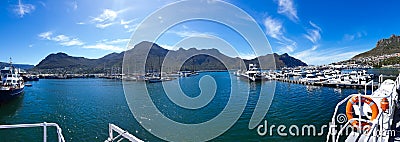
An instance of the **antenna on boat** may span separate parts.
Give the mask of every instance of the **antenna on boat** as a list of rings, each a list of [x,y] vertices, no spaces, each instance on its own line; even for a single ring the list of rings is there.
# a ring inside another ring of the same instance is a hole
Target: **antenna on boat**
[[[12,63],[12,58],[10,56],[9,61],[10,66]]]

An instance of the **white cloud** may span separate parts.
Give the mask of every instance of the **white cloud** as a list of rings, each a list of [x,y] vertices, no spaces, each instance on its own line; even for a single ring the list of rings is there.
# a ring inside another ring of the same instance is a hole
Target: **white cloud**
[[[130,24],[133,22],[137,20],[137,18],[136,18],[134,19],[133,19],[126,21],[122,19],[121,19],[119,24],[122,26],[123,26],[124,29],[128,29],[127,33],[128,31],[129,33],[135,31],[137,27],[139,24],[140,23],[136,23]]]
[[[82,47],[82,48],[93,49],[107,50],[110,51],[123,51],[124,49],[120,47],[113,45],[106,44],[102,43],[99,43],[95,45],[87,45]]]
[[[290,53],[294,51],[295,51],[296,46],[296,42],[291,43],[293,44],[283,44],[283,45],[279,47],[279,52],[282,53]]]
[[[284,30],[282,22],[278,20],[271,17],[267,17],[264,21],[264,25],[266,30],[266,34],[271,37],[279,41],[277,43],[281,45],[278,47],[279,52],[284,53],[289,53],[295,51],[297,44],[296,42],[284,36]]]
[[[28,45],[28,47],[32,48],[34,45],[35,44],[32,44]]]
[[[76,0],[72,2],[72,4],[73,10],[77,10],[78,8],[78,4]]]
[[[318,45],[314,45],[314,46],[310,49],[314,51],[314,50],[318,49],[319,46]]]
[[[84,22],[79,22],[75,24],[82,25],[87,24]]]
[[[176,34],[177,35],[183,38],[190,37],[199,37],[208,38],[212,38],[214,37],[212,36],[217,34],[206,32],[190,31],[168,31],[168,33]]]
[[[311,65],[318,65],[327,64],[348,59],[360,53],[362,51],[353,51],[355,50],[351,47],[347,47],[345,48],[337,48],[321,50],[313,50],[314,48],[309,49],[293,54],[293,58],[294,57],[303,61]]]
[[[22,0],[18,0],[18,5],[15,6],[14,11],[14,12],[22,18],[23,16],[32,12],[35,10],[35,6],[31,4],[24,4],[20,1]]]
[[[126,44],[131,40],[129,39],[116,39],[114,40],[110,40],[112,41],[105,40],[104,43],[107,44]]]
[[[54,35],[53,32],[49,31],[47,32],[45,32],[38,34],[39,37],[45,40],[47,40],[55,42],[62,46],[78,46],[82,48],[91,49],[96,49],[112,51],[121,51],[125,50],[121,47],[123,47],[131,40],[129,39],[123,39],[125,38],[110,40],[105,39],[100,41],[97,41],[97,43],[92,45],[88,45],[83,42],[77,38],[67,36],[62,34]]]
[[[41,33],[38,35],[40,38],[50,40],[53,33],[50,31]]]
[[[92,45],[88,45],[82,46],[82,48],[93,49],[97,49],[104,50],[120,52],[118,51],[124,51],[124,48],[130,40],[131,39],[127,39],[121,38],[122,39],[117,39],[111,40],[105,39],[98,41],[97,42],[97,43]]]
[[[65,46],[79,46],[85,44],[83,42],[76,38],[74,38],[74,39],[66,41],[60,43],[60,45]]]
[[[322,32],[322,29],[317,25],[311,21],[309,21],[309,24],[313,27]]]
[[[85,44],[77,38],[72,38],[68,36],[62,34],[55,36],[53,36],[53,32],[49,31],[48,32],[44,32],[39,34],[38,36],[43,39],[53,41],[58,43],[63,46],[79,46]]]
[[[99,28],[103,29],[112,25],[119,23],[125,27],[124,25],[127,25],[135,20],[135,19],[127,21],[124,21],[122,18],[120,22],[118,22],[116,21],[118,17],[119,14],[125,11],[126,11],[126,9],[122,10],[116,11],[109,9],[104,9],[102,13],[99,15],[95,17],[92,17],[92,21],[91,19],[90,23],[95,24],[96,27]]]
[[[280,40],[282,35],[283,35],[283,29],[282,22],[281,22],[278,20],[274,19],[271,17],[267,17],[264,21],[264,25],[266,29],[266,34],[272,37],[273,38]]]
[[[355,39],[355,35],[349,34],[345,34],[343,38],[343,40],[347,41],[351,41]]]
[[[315,44],[321,37],[320,32],[318,30],[312,29],[308,29],[307,32],[308,33],[304,35],[305,37],[313,43]]]
[[[297,15],[297,9],[295,7],[293,0],[278,0],[278,12],[279,14],[283,14],[293,21],[298,21],[299,19]]]
[[[127,29],[129,30],[126,32],[130,33],[136,30],[136,29],[139,25],[139,23],[135,23],[137,24],[128,25],[124,25],[124,28]]]
[[[63,42],[68,41],[71,39],[67,36],[63,35],[59,35],[57,36],[52,38],[52,40],[58,42]]]
[[[120,24],[123,25],[127,25],[133,22],[134,21],[138,20],[136,18],[131,20],[126,21],[122,19],[120,20]]]
[[[364,31],[360,32],[359,32],[352,34],[345,34],[343,37],[343,41],[352,41],[356,39],[358,39],[362,37],[367,35],[368,34]]]
[[[102,24],[104,23],[100,23],[95,25],[97,26],[95,27],[103,29],[112,25],[116,23],[106,23]]]
[[[304,35],[304,37],[311,41],[313,44],[317,44],[320,39],[321,39],[321,35],[322,29],[314,23],[310,21],[310,23],[309,21],[310,25],[314,28],[310,29],[307,29],[307,34]]]
[[[109,9],[104,9],[106,10],[103,10],[102,14],[101,14],[98,16],[93,18],[92,21],[99,22],[105,22],[109,21],[111,22],[115,20],[117,18],[118,14],[117,12]]]

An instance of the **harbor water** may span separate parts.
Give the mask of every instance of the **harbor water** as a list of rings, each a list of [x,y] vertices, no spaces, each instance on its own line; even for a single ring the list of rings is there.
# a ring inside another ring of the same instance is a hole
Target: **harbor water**
[[[58,123],[63,130],[63,135],[67,141],[104,141],[108,136],[108,123],[112,123],[128,131],[132,134],[146,141],[163,141],[144,130],[134,118],[126,101],[121,80],[103,79],[73,79],[59,80],[43,79],[37,82],[30,82],[33,87],[26,87],[24,95],[6,104],[0,105],[0,124],[15,124],[49,122]],[[317,132],[321,132],[320,128],[324,125],[328,125],[333,113],[335,105],[341,100],[352,93],[357,93],[361,90],[309,86],[284,82],[276,82],[275,94],[269,110],[265,118],[269,125],[284,125],[288,127],[292,125],[313,125],[317,127]],[[215,98],[204,108],[197,110],[189,110],[180,109],[170,101],[163,91],[161,83],[149,83],[147,88],[155,105],[166,116],[174,120],[190,124],[204,122],[218,115],[225,106],[229,98],[231,80],[239,85],[244,85],[248,82],[236,77],[231,78],[230,72],[203,72],[196,76],[177,79],[169,82],[179,81],[183,91],[189,96],[194,97],[200,93],[200,89],[197,84],[204,74],[211,76],[216,80],[217,88]],[[248,101],[245,109],[238,121],[226,132],[213,141],[324,141],[328,132],[326,127],[323,136],[280,136],[274,131],[272,135],[260,136],[255,129],[249,131],[248,124],[254,109],[257,104],[258,94],[263,84],[252,82]],[[43,141],[43,128],[37,128],[27,128],[0,130],[0,141]],[[48,128],[49,141],[56,141],[56,131],[52,128]],[[131,81],[132,86],[140,82]]]

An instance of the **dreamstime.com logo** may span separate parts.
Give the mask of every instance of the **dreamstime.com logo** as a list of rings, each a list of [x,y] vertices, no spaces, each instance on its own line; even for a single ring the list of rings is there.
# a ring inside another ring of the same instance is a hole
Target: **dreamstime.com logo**
[[[344,127],[348,120],[346,114],[341,113],[336,116],[336,118],[337,124],[328,123],[330,124],[328,125],[323,125],[318,129],[317,130],[318,126],[312,125],[292,125],[288,126],[284,125],[274,125],[276,124],[268,125],[267,119],[266,121],[265,119],[264,124],[260,124],[257,128],[257,131],[258,135],[263,136],[273,136],[275,133],[276,135],[285,137],[286,136],[324,136],[328,134],[328,132],[330,128],[332,133],[331,135],[335,136],[339,135],[344,136],[349,136],[352,134],[356,135],[356,133],[351,133],[357,130],[348,124],[345,128]],[[382,136],[395,136],[397,131],[393,130],[374,130],[371,134],[371,136],[377,137]],[[363,131],[358,130],[356,131],[358,131],[364,135],[368,135],[371,129],[370,127],[365,127]],[[341,133],[336,133],[339,132],[335,129],[344,129]]]
[[[262,55],[266,53],[272,53],[268,40],[256,21],[241,9],[233,5],[226,2],[214,0],[189,0],[177,2],[167,5],[156,11],[147,17],[139,24],[134,32],[128,45],[128,48],[133,50],[125,52],[123,63],[123,73],[127,78],[131,75],[143,75],[147,72],[146,64],[152,44],[146,44],[141,41],[149,41],[155,43],[161,35],[166,32],[172,27],[184,22],[199,20],[217,23],[224,26],[229,29],[234,31],[244,39],[251,48],[255,56]],[[175,121],[162,114],[154,104],[148,91],[146,82],[131,83],[123,81],[124,92],[131,111],[136,119],[142,127],[155,136],[167,141],[207,141],[215,138],[222,134],[232,127],[243,113],[247,103],[250,91],[250,85],[235,85],[231,77],[231,87],[229,99],[223,110],[215,117],[207,121],[195,124],[187,124]],[[212,101],[215,94],[217,87],[215,79],[212,76],[206,75],[199,80],[200,95],[196,97],[190,97],[185,94],[178,83],[162,82],[163,90],[170,100],[176,105],[185,109],[194,110],[202,108]],[[275,83],[266,84],[262,82],[259,97],[248,126],[249,129],[254,129],[262,122],[266,115],[272,101],[275,90]],[[175,66],[181,67],[190,57],[206,53],[202,53],[200,49],[199,52],[185,57],[186,59],[177,61],[174,55],[168,53],[163,59],[160,67],[161,71],[173,70],[177,71],[180,69]],[[215,36],[193,36],[195,37],[185,38],[178,42],[174,47],[179,47],[180,43],[190,39],[203,38],[210,39],[210,42],[218,40],[225,44],[231,48],[218,49],[235,53],[240,57],[236,49],[223,39]],[[275,68],[275,60],[272,58],[268,60],[259,61],[259,66],[264,69],[267,64],[271,69],[271,64]],[[216,58],[229,70],[238,69],[227,66],[231,63],[224,58],[219,58],[215,55],[207,54]],[[140,50],[134,46],[141,42],[141,46],[148,46],[148,48],[140,48]],[[239,64],[245,65],[243,61]]]
[[[259,136],[272,136],[276,134],[283,137],[288,136],[322,136],[326,135],[329,130],[329,128],[334,129],[335,129],[339,127],[340,129],[343,128],[343,124],[347,123],[347,119],[346,115],[341,113],[336,116],[336,121],[337,121],[339,125],[334,125],[330,123],[329,125],[323,125],[318,128],[318,126],[314,125],[300,125],[302,126],[296,125],[292,125],[288,126],[284,125],[275,125],[277,124],[268,125],[268,121],[264,119],[264,124],[260,124],[257,128],[257,132]],[[354,130],[353,127],[347,127],[346,129],[346,133],[347,135]],[[332,134],[335,135],[337,134]]]

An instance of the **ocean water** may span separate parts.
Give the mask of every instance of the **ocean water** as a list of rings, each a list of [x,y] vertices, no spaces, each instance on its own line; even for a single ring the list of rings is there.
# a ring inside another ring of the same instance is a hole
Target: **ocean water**
[[[97,79],[84,79],[50,80],[43,79],[37,82],[29,82],[34,86],[25,88],[24,95],[6,104],[0,105],[0,124],[13,124],[30,123],[51,122],[58,123],[62,128],[66,141],[104,141],[108,136],[108,124],[113,123],[146,141],[162,141],[144,129],[133,116],[126,101],[123,88],[122,82],[117,80]],[[214,78],[217,85],[216,95],[209,104],[199,110],[191,110],[183,109],[171,102],[162,90],[161,83],[147,84],[147,88],[155,105],[163,115],[177,122],[192,124],[204,122],[218,115],[225,107],[229,98],[231,82],[238,83],[234,85],[250,85],[249,97],[244,111],[237,122],[225,133],[213,140],[214,141],[324,141],[327,133],[327,127],[323,136],[279,136],[275,131],[270,135],[260,136],[255,129],[251,130],[248,127],[249,121],[257,104],[258,96],[262,83],[250,83],[234,76],[231,80],[229,72],[206,72],[196,76],[174,80],[170,83],[179,82],[183,92],[188,96],[195,97],[200,94],[199,81],[203,76],[208,75]],[[292,125],[315,125],[317,129],[327,124],[331,119],[334,108],[338,102],[350,94],[359,92],[361,90],[306,86],[299,84],[292,84],[281,82],[276,82],[275,94],[268,112],[264,119],[268,122],[268,126],[275,125],[284,125],[288,127]],[[0,130],[0,141],[43,141],[43,131],[41,127],[36,128],[27,128]],[[56,137],[54,128],[48,128],[49,141],[55,141]],[[132,85],[141,84],[133,81],[128,83]],[[265,83],[275,83],[270,80]]]

